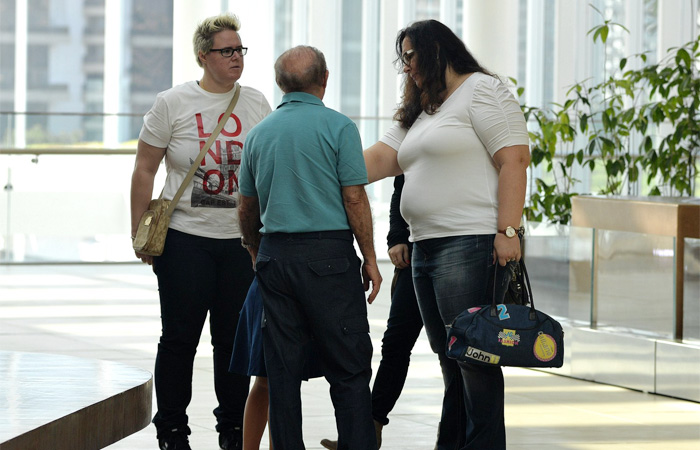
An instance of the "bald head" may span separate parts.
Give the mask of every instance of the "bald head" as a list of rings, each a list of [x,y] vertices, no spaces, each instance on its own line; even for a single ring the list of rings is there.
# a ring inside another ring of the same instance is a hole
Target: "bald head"
[[[327,78],[327,68],[324,55],[316,48],[309,46],[298,46],[284,52],[276,61],[275,66],[276,81],[281,90],[285,93],[296,92],[305,92],[318,95],[319,90],[321,93],[320,98],[325,89]]]

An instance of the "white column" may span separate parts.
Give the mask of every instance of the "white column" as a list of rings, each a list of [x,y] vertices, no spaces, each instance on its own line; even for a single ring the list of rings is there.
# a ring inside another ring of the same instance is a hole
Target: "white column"
[[[274,0],[258,0],[254,2],[243,2],[231,0],[228,10],[239,17],[241,24],[240,34],[243,46],[250,48],[245,58],[244,71],[240,81],[242,85],[250,86],[262,92],[269,102],[273,101],[276,88],[273,65],[278,55],[274,55],[274,33],[270,31],[274,29]],[[270,105],[274,108],[277,105]]]
[[[464,0],[463,28],[464,32],[464,40],[469,50],[486,69],[499,75],[517,77],[518,59],[518,26],[519,22],[517,2],[510,0]]]
[[[379,94],[379,60],[380,50],[378,45],[380,33],[379,26],[379,4],[378,0],[363,0],[362,37],[361,100],[361,116],[376,116],[378,112]],[[375,134],[377,129],[377,125],[375,121],[363,121],[361,130],[364,137],[366,133]]]
[[[564,103],[566,96],[566,91],[574,84],[591,76],[591,61],[592,37],[586,33],[593,26],[590,20],[591,13],[598,14],[585,2],[556,2],[555,37],[555,63],[553,68],[555,72],[554,81],[555,90],[554,95],[554,102]]]
[[[27,108],[27,57],[28,11],[27,0],[19,0],[16,2],[15,21],[15,28],[14,93],[14,110],[19,113],[26,112]],[[17,113],[14,117],[15,122],[14,131],[15,129],[14,148],[24,148],[26,144],[26,115]]]
[[[379,25],[380,29],[378,41],[379,49],[379,78],[378,95],[379,99],[378,114],[383,117],[392,117],[399,102],[402,77],[394,63],[396,57],[395,42],[398,31],[407,25],[407,21],[402,14],[402,6],[405,2],[398,0],[382,0],[380,4],[381,9],[380,16],[381,21]],[[391,123],[382,121],[379,125],[380,133],[387,130]]]
[[[293,17],[292,28],[292,47],[299,45],[314,45],[312,44],[308,44],[310,31],[309,0],[292,0],[292,13]],[[317,4],[317,8],[323,8],[323,2]]]
[[[456,33],[457,27],[457,9],[456,0],[440,0],[440,13],[439,20],[448,27]]]
[[[221,13],[221,0],[173,0],[173,70],[172,79],[174,85],[201,78],[202,70],[197,63],[193,48],[192,38],[197,25],[204,19]]]
[[[396,31],[397,31],[406,27],[411,23],[416,20],[416,0],[401,0],[399,3],[399,7],[393,11],[398,11],[399,27]]]
[[[668,53],[668,49],[672,47],[679,47],[694,39],[697,28],[697,12],[693,7],[693,2],[686,0],[658,0],[658,57],[660,62]]]
[[[103,113],[108,114],[120,113],[119,108],[121,93],[121,80],[124,75],[123,70],[123,63],[124,41],[122,31],[123,9],[122,0],[106,0],[105,4],[104,61],[103,96]],[[103,142],[106,148],[115,148],[118,144],[118,135],[119,121],[117,116],[105,115],[103,121]]]
[[[526,103],[529,105],[541,105],[543,94],[543,87],[541,82],[544,59],[543,49],[544,39],[544,0],[528,0],[527,17],[528,30],[527,31],[526,70],[527,88],[525,93],[526,97]],[[514,33],[517,34],[517,28]]]
[[[309,0],[309,28],[308,41],[304,44],[316,47],[324,53],[330,75],[325,96],[323,100],[326,106],[339,111],[341,105],[340,96],[341,92],[340,85],[341,79],[340,75],[342,51],[342,36],[340,32],[342,20],[342,5],[337,1],[317,0]]]

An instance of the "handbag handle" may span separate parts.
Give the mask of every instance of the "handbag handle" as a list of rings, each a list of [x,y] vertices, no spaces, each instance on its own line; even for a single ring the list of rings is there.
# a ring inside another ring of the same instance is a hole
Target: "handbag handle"
[[[175,207],[179,201],[189,183],[192,179],[199,165],[207,152],[213,143],[215,139],[217,139],[239,99],[241,87],[236,81],[235,86],[235,92],[226,110],[222,116],[216,127],[202,148],[199,153],[178,190],[165,211],[165,215],[169,217],[173,214]]]
[[[525,291],[526,296],[530,304],[530,309],[529,316],[530,320],[536,320],[536,315],[530,282],[524,260],[521,255],[521,260],[517,262],[523,274],[523,277],[525,282],[523,288]],[[496,298],[496,285],[498,269],[499,265],[497,261],[494,267],[494,277],[492,297],[492,303],[490,311],[490,315],[493,317],[498,316]],[[524,228],[520,227],[518,231],[518,239],[521,240],[521,245],[524,232]]]
[[[521,256],[521,260],[517,262],[522,270],[523,276],[525,283],[523,287],[527,298],[530,304],[530,309],[529,316],[530,320],[536,320],[536,314],[532,292],[528,273],[524,261]],[[498,316],[496,297],[497,274],[499,265],[497,261],[494,268],[494,277],[492,297],[492,302],[490,310],[490,315],[493,317]]]

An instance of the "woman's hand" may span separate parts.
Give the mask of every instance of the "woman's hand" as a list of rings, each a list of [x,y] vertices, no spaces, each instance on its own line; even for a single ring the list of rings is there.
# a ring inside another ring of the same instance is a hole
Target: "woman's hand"
[[[164,156],[166,149],[154,147],[140,140],[137,147],[136,160],[132,176],[130,200],[131,216],[131,232],[132,240],[136,235],[141,217],[148,208],[150,202],[153,189],[154,179],[159,167],[160,163]],[[152,265],[153,261],[153,257],[135,252],[137,258],[141,259],[146,264]]]
[[[149,255],[142,254],[138,252],[135,252],[136,257],[142,261],[142,262],[152,266],[153,262],[153,256]]]
[[[505,266],[508,261],[519,261],[521,258],[521,254],[520,239],[517,237],[509,238],[503,234],[497,232],[494,242],[494,252],[493,259],[495,264],[496,260],[501,266]]]
[[[403,269],[409,266],[410,264],[408,245],[406,244],[398,244],[393,246],[388,250],[388,254],[392,263],[399,269]]]

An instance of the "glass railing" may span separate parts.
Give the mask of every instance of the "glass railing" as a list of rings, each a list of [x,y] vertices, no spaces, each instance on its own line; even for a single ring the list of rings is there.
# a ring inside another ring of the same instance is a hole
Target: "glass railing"
[[[4,133],[0,153],[0,264],[22,264],[136,262],[130,242],[129,194],[137,136],[112,146],[66,139],[58,143],[32,142],[19,149],[7,144],[8,136]],[[675,306],[674,237],[534,223],[528,223],[525,241],[525,255],[538,307],[555,316],[565,318],[575,325],[662,338],[673,337]],[[685,239],[683,338],[700,341],[700,239]],[[389,203],[393,189],[391,179],[368,186],[375,227],[375,240],[378,257],[386,259]],[[373,143],[390,124],[390,119],[356,118],[365,143]],[[597,299],[593,301],[593,257],[597,247]],[[156,194],[164,181],[165,171],[162,165],[155,182]],[[10,119],[0,116],[6,126]],[[102,117],[96,123],[105,123]]]
[[[131,249],[129,195],[138,130],[132,123],[141,120],[141,116],[125,114],[107,116],[99,114],[28,114],[0,113],[0,259],[0,264],[120,262],[137,261]],[[373,209],[377,250],[380,257],[385,257],[389,202],[393,189],[391,180],[384,180],[368,187]],[[363,142],[374,143],[391,123],[391,118],[354,118],[363,136]],[[122,131],[112,133],[111,144],[86,139],[84,135],[102,136],[104,127],[113,127]],[[162,164],[155,181],[154,196],[158,194],[165,179],[165,168]],[[16,134],[22,134],[23,145],[16,145]]]
[[[677,291],[673,237],[636,233],[534,223],[527,225],[525,244],[525,257],[532,284],[537,307],[555,316],[565,318],[575,326],[590,327],[623,335],[645,337],[652,339],[673,339],[676,314],[675,295]],[[682,336],[684,341],[700,343],[700,239],[685,238],[684,254]],[[597,251],[597,268],[593,265],[595,251]],[[594,271],[597,277],[594,285]]]

